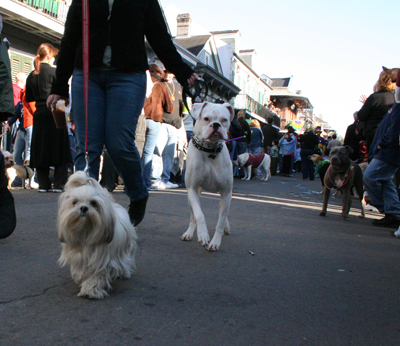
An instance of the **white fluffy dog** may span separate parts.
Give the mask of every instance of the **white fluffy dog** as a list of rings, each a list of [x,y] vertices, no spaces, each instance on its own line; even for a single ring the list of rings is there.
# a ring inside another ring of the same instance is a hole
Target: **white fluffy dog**
[[[220,246],[223,233],[228,235],[230,231],[230,227],[227,216],[229,212],[233,185],[232,165],[227,147],[224,141],[228,138],[227,134],[234,112],[233,108],[227,103],[220,105],[206,102],[201,104],[194,104],[192,112],[194,117],[197,119],[194,129],[192,139],[189,144],[186,165],[186,177],[185,181],[188,193],[188,200],[191,213],[190,223],[188,229],[181,237],[182,240],[188,241],[192,239],[196,228],[199,243],[210,251],[217,251]],[[202,190],[215,193],[220,192],[221,198],[219,212],[219,217],[214,236],[211,242],[207,228],[206,222],[200,206],[200,194]]]
[[[118,278],[129,278],[135,266],[134,256],[136,248],[136,231],[130,221],[127,211],[121,206],[114,202],[110,194],[94,179],[87,176],[85,172],[79,170],[70,177],[65,187],[65,192],[60,196],[57,225],[58,237],[62,244],[62,252],[58,262],[63,266],[67,264],[71,265],[71,275],[73,279],[81,288],[78,295],[96,299],[100,299],[106,297],[111,289],[111,282]]]
[[[263,175],[260,180],[263,181],[267,181],[271,175],[270,170],[271,159],[269,155],[264,153],[256,154],[242,153],[244,154],[239,155],[236,162],[239,167],[243,167],[245,175],[241,180],[250,180],[251,176],[251,168],[260,169]]]

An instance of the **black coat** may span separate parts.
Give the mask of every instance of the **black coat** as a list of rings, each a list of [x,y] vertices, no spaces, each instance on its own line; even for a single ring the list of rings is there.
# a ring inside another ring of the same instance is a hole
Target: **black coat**
[[[9,43],[4,41],[0,42],[0,122],[5,121],[9,118],[13,116],[15,112],[14,107],[14,103],[12,82],[10,62],[8,53]]]
[[[106,46],[110,45],[112,50],[111,67],[120,71],[131,72],[144,72],[148,69],[148,65],[144,38],[145,36],[158,57],[169,71],[173,73],[181,85],[192,75],[193,71],[189,66],[185,64],[176,49],[167,28],[158,0],[115,0],[110,15],[108,0],[89,0],[89,27],[89,68],[101,68],[103,64],[103,57]],[[50,93],[68,97],[68,80],[72,74],[74,68],[82,69],[83,64],[82,33],[82,0],[73,0],[68,13],[57,63],[57,78]]]
[[[347,128],[344,140],[344,145],[349,145],[353,150],[353,151],[350,155],[351,160],[355,161],[359,159],[360,157],[360,139],[356,133],[357,123],[350,124]]]
[[[264,138],[264,143],[263,143],[265,151],[266,153],[267,151],[267,147],[271,147],[272,145],[272,141],[275,140],[279,139],[279,130],[273,126],[269,124],[266,124],[262,129],[263,134]]]
[[[26,98],[27,102],[31,102],[36,101],[36,105],[37,109],[33,115],[33,128],[31,146],[31,158],[30,163],[32,167],[37,168],[37,167],[46,168],[52,166],[56,166],[72,162],[70,146],[68,133],[66,128],[62,129],[57,129],[51,111],[47,108],[46,103],[47,98],[50,92],[51,86],[55,78],[55,69],[48,64],[42,62],[40,74],[33,75],[33,71],[27,78],[26,85]]]
[[[243,129],[245,138],[239,139],[238,138],[237,142],[247,142],[247,144],[250,144],[251,142],[251,132],[250,127],[248,123],[245,118],[241,117],[238,117],[238,121],[242,128]]]
[[[374,136],[375,133],[380,123],[387,112],[391,108],[395,102],[394,93],[389,91],[381,91],[373,93],[369,96],[364,104],[357,114],[359,120],[364,122],[364,135],[368,137],[369,136]]]
[[[299,136],[298,140],[301,144],[301,148],[304,149],[308,149],[310,150],[315,148],[315,146],[317,146],[319,142],[319,139],[317,135],[311,131],[309,131]]]

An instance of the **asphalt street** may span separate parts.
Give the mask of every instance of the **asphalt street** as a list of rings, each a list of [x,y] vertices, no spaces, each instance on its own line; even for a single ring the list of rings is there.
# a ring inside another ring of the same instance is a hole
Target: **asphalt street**
[[[359,219],[360,205],[355,198],[349,221],[343,220],[340,215],[340,197],[331,198],[327,217],[319,217],[322,201],[320,181],[303,181],[299,174],[291,178],[273,177],[268,182],[235,180],[230,215],[231,235],[223,237],[219,252],[208,252],[194,240],[185,243],[179,239],[190,223],[186,189],[151,191],[146,216],[138,228],[137,270],[131,279],[115,281],[109,299],[93,300],[77,297],[78,286],[72,281],[68,267],[60,268],[57,262],[60,252],[60,245],[56,235],[57,193],[40,194],[35,190],[13,190],[18,218],[17,230],[8,238],[0,241],[0,345],[139,345],[154,346],[207,345],[211,346],[252,345],[400,345],[400,240],[392,236],[390,230],[371,226],[371,220],[380,216],[373,212],[367,212],[367,219]],[[209,230],[213,235],[218,215],[218,195],[205,193],[201,199]],[[120,187],[112,194],[116,201],[126,207],[130,203]]]

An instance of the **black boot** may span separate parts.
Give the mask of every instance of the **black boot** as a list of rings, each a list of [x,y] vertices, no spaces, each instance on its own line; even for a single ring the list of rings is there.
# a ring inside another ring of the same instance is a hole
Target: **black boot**
[[[147,201],[148,199],[148,194],[147,196],[140,200],[135,201],[131,200],[131,202],[129,206],[128,212],[130,219],[131,223],[135,226],[137,226],[143,219],[145,214]]]
[[[398,228],[400,225],[400,219],[399,219],[395,216],[391,214],[386,214],[384,218],[376,220],[373,220],[372,223],[375,226],[393,228]]]

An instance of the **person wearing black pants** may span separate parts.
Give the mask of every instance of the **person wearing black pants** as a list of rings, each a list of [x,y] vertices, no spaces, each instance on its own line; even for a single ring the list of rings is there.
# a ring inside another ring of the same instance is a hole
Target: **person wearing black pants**
[[[318,136],[314,133],[311,128],[302,135],[299,136],[298,140],[301,144],[301,150],[300,154],[302,161],[302,166],[303,180],[310,179],[311,181],[314,180],[314,166],[313,162],[308,157],[314,154],[314,149],[318,144]]]

